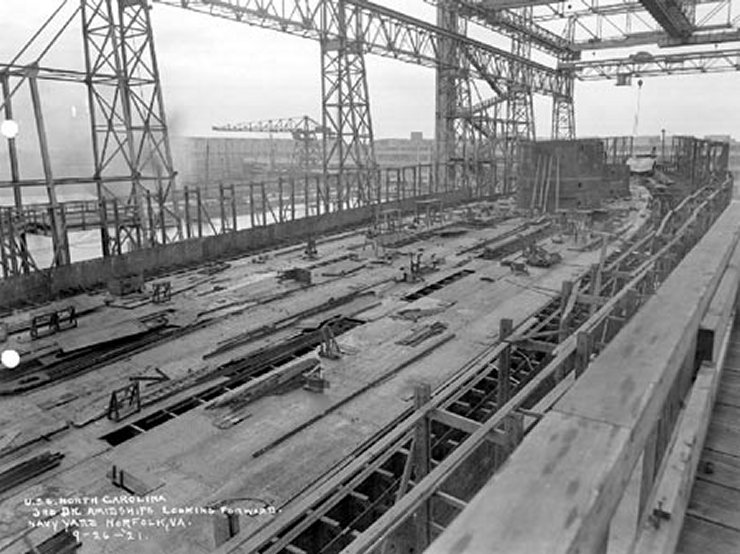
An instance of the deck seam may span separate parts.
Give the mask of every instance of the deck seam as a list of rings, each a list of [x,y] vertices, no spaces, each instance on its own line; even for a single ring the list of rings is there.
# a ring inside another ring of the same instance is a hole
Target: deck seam
[[[730,526],[707,517],[702,516],[690,509],[687,511],[687,515],[707,523],[715,525],[735,532],[740,535],[740,528]]]
[[[702,481],[708,483],[734,491],[740,492],[740,487],[738,487],[721,482],[714,480],[709,479],[702,475],[697,475],[696,480]]]

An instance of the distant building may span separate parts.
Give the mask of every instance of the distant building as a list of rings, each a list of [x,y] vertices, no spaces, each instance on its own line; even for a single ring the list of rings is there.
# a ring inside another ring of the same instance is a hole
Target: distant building
[[[735,175],[736,182],[740,182],[740,141],[734,139],[730,139],[729,163],[728,161],[730,171],[734,173]]]
[[[178,172],[178,186],[201,186],[209,182],[212,187],[220,184],[235,184],[275,179],[279,175],[287,175],[294,164],[295,141],[288,139],[199,137],[172,137],[171,141],[175,168]],[[412,132],[408,138],[395,138],[375,139],[375,159],[381,168],[410,166],[434,163],[434,139],[425,139],[422,132]],[[662,137],[658,135],[633,137],[633,155],[644,155],[655,153],[660,159],[663,149]],[[740,142],[730,139],[730,169],[740,175]],[[670,152],[672,137],[666,135],[665,152]],[[717,140],[729,140],[725,135],[705,137]]]
[[[423,139],[423,133],[419,132],[412,132],[409,139],[389,138],[391,139],[375,139],[375,154],[377,163],[381,167],[400,167],[432,163],[434,154],[434,139]]]
[[[289,139],[198,137],[172,137],[171,142],[174,166],[178,173],[178,182],[180,186],[199,186],[203,184],[234,183],[254,181],[290,167],[294,150],[294,141]]]

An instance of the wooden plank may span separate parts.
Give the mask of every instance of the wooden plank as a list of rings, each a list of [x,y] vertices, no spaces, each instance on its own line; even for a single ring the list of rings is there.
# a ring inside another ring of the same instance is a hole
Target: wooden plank
[[[592,502],[599,483],[612,473],[610,465],[622,470],[621,466],[603,463],[605,459],[617,460],[617,446],[628,440],[628,430],[602,422],[551,412],[533,429],[528,437],[511,456],[505,467],[468,503],[468,507],[428,549],[426,554],[446,554],[454,552],[519,553],[541,553],[560,552],[558,545],[569,544],[578,531],[584,513],[576,507],[563,509],[562,497],[572,498],[576,505]],[[589,545],[580,552],[596,552],[596,545]],[[489,502],[489,496],[495,491],[497,502]],[[626,472],[620,478],[627,479],[630,474]],[[521,502],[520,498],[531,499],[531,502]]]
[[[649,492],[647,518],[643,515],[632,553],[637,554],[673,554],[676,548],[700,459],[723,370],[723,365],[731,339],[738,335],[733,330],[734,311],[726,317],[720,318],[715,324],[723,324],[724,328],[713,327],[712,331],[721,342],[714,354],[715,363],[705,362],[701,364],[683,410],[679,416],[671,441],[656,479],[657,483],[653,489],[641,490],[641,499]],[[657,526],[648,517],[657,511],[669,515],[669,519]],[[734,305],[735,290],[724,290],[720,288],[713,301],[721,294],[732,300],[730,306]],[[723,305],[720,299],[715,305]]]
[[[670,515],[670,519],[656,527],[652,522],[645,519],[642,523],[634,550],[634,554],[672,554],[675,550],[678,540],[705,438],[721,371],[716,365],[705,362],[700,368],[684,410],[679,419],[673,443],[666,455],[653,492],[648,503],[648,515],[657,510]]]
[[[740,531],[740,490],[701,480],[696,480],[688,509],[688,514]]]
[[[17,333],[29,329],[31,320],[34,316],[63,309],[69,306],[74,306],[77,315],[80,316],[96,310],[105,306],[105,295],[101,294],[91,295],[86,294],[63,300],[53,302],[45,304],[43,308],[37,308],[29,311],[25,311],[2,318],[8,323],[9,333]]]
[[[730,406],[723,404],[716,404],[713,417],[707,434],[706,447],[722,452],[735,455],[740,457],[740,408]]]
[[[90,328],[90,326],[80,327],[74,330],[68,331],[55,338],[63,353],[69,353],[77,350],[120,339],[133,336],[147,332],[149,329],[146,325],[137,320],[130,320],[120,322],[115,324],[102,327]]]
[[[709,482],[720,484],[740,490],[740,457],[731,455],[705,448],[702,453],[697,472],[697,478]]]
[[[433,419],[451,428],[460,430],[466,433],[471,434],[475,432],[482,424],[465,417],[443,409],[438,409],[433,411],[431,415]],[[499,430],[494,430],[488,434],[489,440],[500,445],[506,445],[506,437],[505,433]]]
[[[460,499],[454,496],[447,493],[441,491],[437,491],[434,495],[443,501],[447,504],[459,510],[463,510],[467,505],[467,503]]]
[[[690,348],[704,314],[731,258],[740,255],[740,249],[736,249],[740,227],[728,218],[733,216],[740,217],[740,202],[733,202],[706,235],[602,353],[585,375],[558,404],[557,408],[561,411],[629,427],[637,426],[641,419],[648,417],[650,422],[655,421],[671,384]],[[665,325],[669,322],[682,321],[685,325]]]
[[[734,554],[740,550],[740,532],[692,516],[687,515],[676,554]]]
[[[431,547],[430,553],[477,551],[536,554],[541,553],[591,552],[597,549],[623,494],[624,489],[697,332],[700,321],[733,254],[740,236],[740,202],[732,202],[711,228],[660,288],[591,365],[583,376],[530,434],[500,473],[476,497],[465,511]]]
[[[718,393],[717,402],[728,405],[740,407],[740,371],[725,368],[722,380],[722,385]]]
[[[710,330],[716,330],[724,327],[728,319],[729,315],[733,310],[737,296],[738,284],[740,281],[740,270],[737,264],[737,259],[733,259],[725,272],[714,296],[701,322],[700,328]]]
[[[305,359],[283,366],[258,377],[251,381],[235,389],[231,392],[213,401],[207,405],[205,409],[230,408],[237,410],[284,384],[313,369],[321,363],[313,356]]]
[[[710,351],[703,353],[705,359],[716,362],[723,337],[720,331],[726,328],[736,305],[738,286],[740,282],[740,269],[738,265],[740,261],[736,253],[723,276],[711,302],[700,324],[699,340],[707,342],[706,347]]]
[[[5,431],[0,436],[0,453],[5,449],[10,446],[13,441],[22,433],[18,430],[9,429]]]

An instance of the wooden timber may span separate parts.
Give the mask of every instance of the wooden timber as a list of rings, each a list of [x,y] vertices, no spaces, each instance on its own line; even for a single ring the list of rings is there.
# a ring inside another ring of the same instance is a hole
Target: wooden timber
[[[603,552],[610,522],[634,467],[646,445],[648,437],[669,393],[683,360],[687,357],[701,321],[740,237],[740,202],[733,202],[655,294],[591,365],[583,376],[543,419],[513,455],[502,471],[473,499],[468,508],[429,549],[430,553],[477,552],[517,554],[593,552]]]
[[[717,401],[712,412],[705,444],[698,461],[698,470],[693,486],[676,551],[679,554],[733,554],[740,551],[740,327],[736,326],[730,341],[730,349],[724,364]]]
[[[448,258],[447,266],[428,280],[438,281],[458,262],[476,272],[412,303],[397,299],[424,286],[392,282],[400,261],[391,266],[369,266],[349,275],[343,270],[340,283],[324,278],[316,286],[298,293],[273,279],[277,270],[297,265],[296,256],[255,265],[249,260],[230,261],[231,267],[205,280],[185,273],[173,287],[175,292],[194,285],[174,299],[172,309],[186,307],[214,323],[115,364],[111,364],[74,382],[31,393],[24,401],[28,406],[54,395],[80,394],[72,401],[56,408],[49,416],[65,423],[75,411],[100,402],[94,395],[119,385],[133,375],[149,374],[148,365],[160,369],[173,380],[186,377],[206,363],[222,364],[284,339],[281,333],[251,341],[205,362],[202,355],[221,342],[301,314],[332,297],[336,299],[352,291],[375,290],[382,305],[361,329],[336,337],[344,353],[342,360],[321,362],[331,387],[320,395],[302,389],[257,399],[245,407],[245,422],[221,430],[201,399],[199,406],[112,448],[99,439],[112,430],[110,422],[99,419],[68,433],[100,449],[93,455],[81,456],[39,486],[38,495],[111,494],[121,492],[103,477],[113,464],[150,483],[166,483],[159,490],[172,506],[208,505],[228,499],[257,496],[283,509],[283,515],[306,505],[296,502],[308,488],[329,478],[408,409],[417,384],[427,381],[434,388],[453,381],[463,363],[489,352],[496,340],[498,320],[510,317],[516,325],[528,320],[557,294],[563,279],[574,280],[596,261],[596,253],[565,253],[564,263],[552,269],[533,272],[532,276],[513,278],[496,261],[460,259],[455,253],[476,239],[488,240],[518,226],[519,221],[507,221],[492,229],[470,230],[466,237],[428,240],[415,245]],[[433,317],[443,319],[455,335],[422,360],[424,350],[434,345],[431,340],[413,348],[394,345],[396,339],[415,329],[415,323],[386,317],[400,308],[423,307],[425,298],[445,307]],[[215,546],[213,525],[196,523],[181,533],[153,536],[150,541],[106,545],[116,554],[161,551],[174,553],[211,552]],[[266,533],[273,518],[242,518],[238,543],[256,532]],[[159,408],[168,409],[201,391],[197,385],[140,414],[146,417]],[[130,308],[101,308],[107,317],[138,316],[145,306]],[[335,310],[328,310],[289,326],[293,331],[319,322]],[[8,514],[22,513],[22,491],[8,501]],[[8,521],[0,516],[0,525],[12,532],[24,524],[23,518]],[[479,275],[491,275],[492,281],[479,281]],[[223,551],[230,551],[233,545],[223,545]]]

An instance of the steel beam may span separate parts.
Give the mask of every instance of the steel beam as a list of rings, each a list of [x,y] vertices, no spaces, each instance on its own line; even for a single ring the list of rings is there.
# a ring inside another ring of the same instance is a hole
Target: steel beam
[[[576,137],[573,93],[574,79],[572,72],[569,77],[570,94],[553,98],[552,124],[551,126],[552,138],[562,140],[572,140]]]
[[[529,40],[534,47],[562,58],[569,58],[575,55],[571,43],[562,36],[535,22],[530,18],[523,17],[519,10],[509,9],[505,10],[485,8],[481,3],[473,0],[453,0],[453,4],[460,16],[500,33],[513,38],[523,38]],[[444,0],[424,0],[433,5],[439,5]]]
[[[560,64],[561,68],[573,72],[578,79],[586,81],[610,79],[615,79],[619,76],[642,76],[677,75],[703,73],[714,73],[740,70],[740,48],[734,48],[706,50],[701,51],[642,56],[634,55],[628,58],[618,58],[572,62],[564,62]]]
[[[15,138],[8,137],[7,141],[8,145],[9,163],[15,210],[20,215],[23,210],[22,187],[20,185],[20,179],[17,148]],[[0,84],[2,88],[4,109],[4,115],[6,120],[13,120],[13,110],[9,78],[7,74],[0,74]],[[28,260],[28,253],[27,242],[25,232],[21,232],[18,236],[18,247],[20,251],[21,265],[21,270],[25,273],[30,272],[30,266]],[[16,239],[11,236],[7,238],[9,244]]]
[[[47,194],[50,205],[49,209],[51,224],[53,255],[53,265],[57,266],[68,265],[71,261],[67,233],[64,223],[62,210],[57,200],[53,175],[43,112],[37,80],[32,72],[29,81],[34,115]]]
[[[323,36],[321,42],[322,108],[322,127],[328,131],[323,134],[323,172],[326,180],[330,172],[338,173],[339,182],[346,185],[344,170],[352,168],[371,170],[375,165],[372,125],[366,72],[362,44],[363,40],[362,15],[357,7],[344,0],[323,3],[322,24]],[[355,205],[367,204],[368,175],[357,174]],[[342,199],[349,208],[352,198],[348,194],[339,199],[339,208],[342,209]]]
[[[693,32],[693,10],[694,4],[692,0],[686,0],[682,1],[676,0],[641,0],[641,3],[646,9],[668,34],[670,36],[674,38],[686,38]]]
[[[554,3],[553,0],[478,0],[473,2],[485,10],[497,10],[515,8],[519,8],[531,6],[541,6]]]
[[[357,7],[357,17],[362,26],[363,47],[365,52],[428,67],[437,68],[439,63],[440,40],[447,39],[477,63],[469,72],[471,77],[482,79],[489,78],[497,80],[502,84],[511,83],[523,84],[532,88],[533,92],[547,95],[562,94],[565,85],[559,73],[547,65],[521,58],[507,51],[365,0],[345,0],[345,4]],[[316,0],[276,2],[272,0],[155,0],[159,3],[187,9],[315,40],[322,40],[321,11],[325,3],[335,3],[328,0]],[[516,68],[516,73],[512,75],[511,67]],[[460,69],[455,65],[449,69]],[[336,37],[330,34],[324,38]]]
[[[155,183],[163,200],[168,198],[174,182],[174,172],[148,4],[143,0],[83,0],[81,7],[85,60],[85,75],[83,81],[87,84],[96,180],[100,185],[108,175],[128,172],[131,185],[128,202],[135,208],[137,219],[131,236],[138,247],[144,246],[156,236],[154,230],[149,228],[149,220],[163,222],[163,217],[149,218],[144,201],[147,189],[142,184],[147,181]]]
[[[662,48],[681,46],[713,44],[740,42],[740,30],[734,29],[705,29],[693,33],[690,37],[683,38],[673,38],[661,31],[649,31],[631,34],[625,34],[617,37],[598,40],[578,41],[573,44],[573,48],[578,52],[623,48],[628,48],[645,45],[656,45]]]

